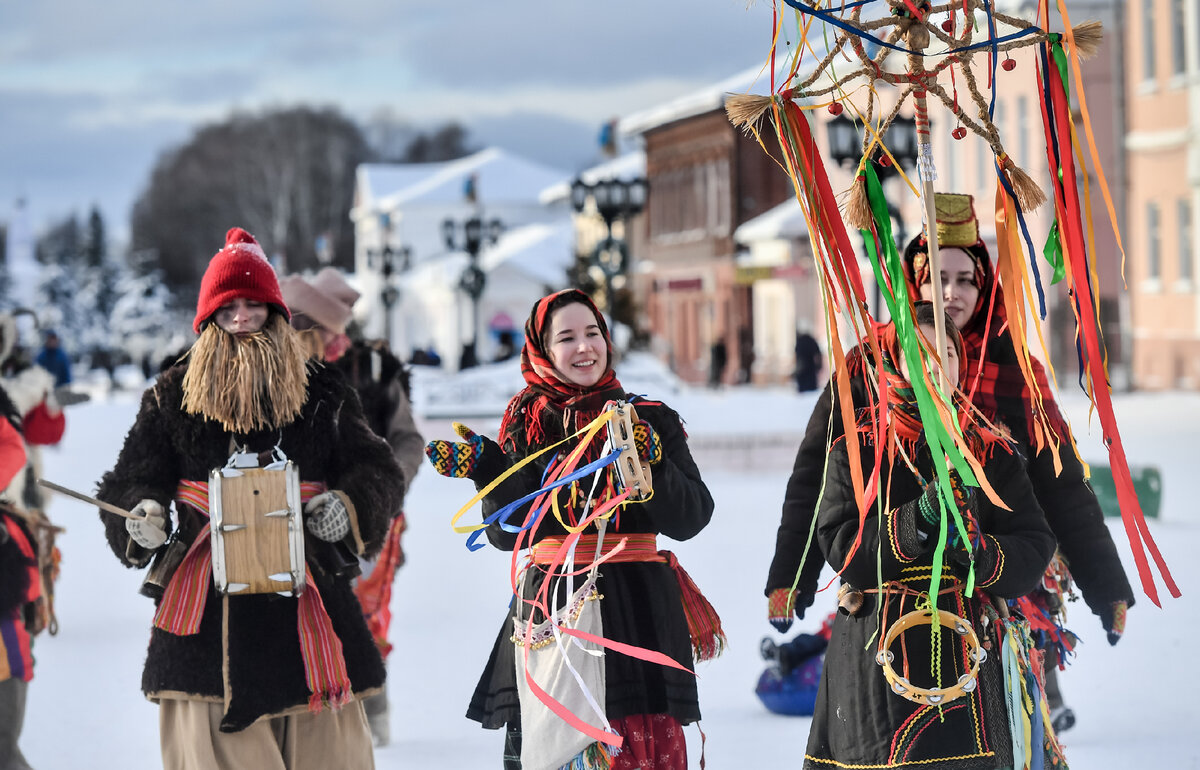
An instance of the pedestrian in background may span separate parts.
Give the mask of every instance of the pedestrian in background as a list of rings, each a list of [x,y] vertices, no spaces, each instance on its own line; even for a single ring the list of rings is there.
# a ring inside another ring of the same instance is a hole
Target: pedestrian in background
[[[70,359],[62,348],[60,338],[54,330],[46,330],[43,347],[36,357],[35,362],[54,375],[56,388],[71,383],[72,379]]]
[[[310,354],[341,372],[357,392],[369,427],[388,442],[409,486],[424,459],[424,441],[412,415],[409,374],[383,341],[352,340],[347,332],[353,317],[353,306],[361,295],[336,270],[324,267],[311,281],[295,274],[281,280],[281,292],[292,315],[292,323],[308,346]],[[355,582],[355,592],[360,601],[367,624],[385,661],[393,647],[388,639],[391,618],[390,605],[395,574],[405,559],[401,538],[407,527],[405,512],[400,508],[392,521],[383,547],[377,559],[362,560],[362,575]],[[390,721],[386,683],[382,692],[366,697],[363,702],[376,746],[390,744]]]

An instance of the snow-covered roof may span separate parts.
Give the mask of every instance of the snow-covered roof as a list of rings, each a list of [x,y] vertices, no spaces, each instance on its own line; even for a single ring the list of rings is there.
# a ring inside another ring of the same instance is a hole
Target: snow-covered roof
[[[618,132],[623,135],[637,135],[666,124],[723,108],[727,95],[749,93],[765,95],[770,93],[771,83],[769,65],[759,64],[722,81],[645,110],[622,117],[618,125]],[[789,63],[787,57],[777,57],[776,62],[776,85],[786,76]],[[813,40],[816,55],[806,52],[805,60],[809,68],[801,67],[801,72],[810,71],[811,66],[824,52]]]
[[[495,146],[462,158],[445,162],[410,164],[361,164],[356,171],[360,196],[359,207],[391,209],[416,202],[427,203],[456,203],[463,201],[466,181],[475,174],[476,195],[490,203],[529,202],[537,200],[541,191],[565,178],[566,172],[522,158]]]
[[[792,196],[784,202],[756,217],[747,221],[737,228],[734,233],[735,241],[745,244],[766,240],[809,238],[809,230],[800,203]]]
[[[643,150],[635,150],[580,172],[579,176],[585,183],[594,184],[602,180],[614,179],[627,181],[646,175],[646,158]],[[569,197],[571,184],[575,177],[560,181],[542,191],[538,201],[547,205]]]

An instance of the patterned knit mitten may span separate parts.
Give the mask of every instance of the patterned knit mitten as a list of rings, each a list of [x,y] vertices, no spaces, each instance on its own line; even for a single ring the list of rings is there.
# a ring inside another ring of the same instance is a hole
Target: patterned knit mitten
[[[345,504],[338,495],[332,492],[324,492],[313,497],[304,506],[304,519],[306,527],[314,536],[326,542],[338,542],[350,534],[350,516]]]
[[[641,459],[655,465],[661,461],[663,454],[661,438],[648,422],[640,420],[633,425],[633,435],[638,454]]]
[[[768,597],[768,620],[773,627],[782,634],[788,631],[792,625],[796,602],[796,592],[788,588],[778,588],[771,591]]]
[[[472,478],[485,449],[485,437],[476,434],[464,425],[454,422],[454,429],[466,442],[453,442],[441,440],[432,440],[425,446],[425,452],[436,472],[449,478]]]
[[[977,503],[974,488],[964,485],[956,471],[951,468],[949,475],[957,509],[967,529],[965,538],[960,537],[953,516],[948,519],[948,534],[950,541],[965,550],[969,550],[967,543],[972,543],[977,536],[977,524],[974,513],[977,507]],[[916,523],[918,530],[933,538],[937,538],[941,516],[941,492],[936,480],[926,485],[922,495],[918,500],[918,514]]]
[[[1126,601],[1120,600],[1111,604],[1111,608],[1101,613],[1101,622],[1107,633],[1107,638],[1110,644],[1116,646],[1124,632],[1128,605]]]

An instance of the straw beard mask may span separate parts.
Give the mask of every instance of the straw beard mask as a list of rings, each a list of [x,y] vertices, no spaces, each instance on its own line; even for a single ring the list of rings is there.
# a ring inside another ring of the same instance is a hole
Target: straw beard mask
[[[272,312],[260,332],[240,337],[227,332],[214,322],[208,323],[188,353],[188,367],[182,383],[184,411],[188,414],[197,414],[216,421],[231,433],[244,434],[257,430],[282,427],[296,420],[306,400],[308,378],[307,355],[296,334],[282,316]]]

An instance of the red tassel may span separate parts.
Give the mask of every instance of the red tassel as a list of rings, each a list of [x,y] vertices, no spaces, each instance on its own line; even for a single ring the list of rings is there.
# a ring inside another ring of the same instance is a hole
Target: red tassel
[[[692,641],[694,657],[698,661],[710,660],[720,655],[728,643],[717,612],[679,563],[677,558],[671,551],[660,551],[659,555],[663,556],[676,575],[680,588],[682,602],[687,620]]]

